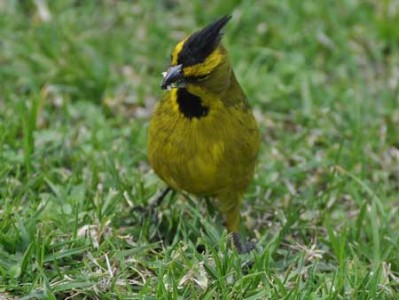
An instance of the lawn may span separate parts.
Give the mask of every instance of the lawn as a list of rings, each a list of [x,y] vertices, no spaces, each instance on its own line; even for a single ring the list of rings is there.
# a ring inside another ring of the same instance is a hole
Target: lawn
[[[79,0],[0,1],[0,299],[399,299],[399,2],[395,0],[334,0],[202,1],[162,0],[155,1]],[[258,245],[251,253],[240,255],[230,246],[221,215],[205,200],[181,193],[170,195],[152,215],[133,210],[136,205],[146,206],[165,186],[149,167],[146,157],[147,127],[154,105],[162,96],[160,85],[173,45],[188,34],[226,14],[232,14],[232,20],[226,27],[223,41],[229,51],[236,74],[249,99],[261,129],[261,146],[256,173],[246,195],[242,212],[242,233]]]

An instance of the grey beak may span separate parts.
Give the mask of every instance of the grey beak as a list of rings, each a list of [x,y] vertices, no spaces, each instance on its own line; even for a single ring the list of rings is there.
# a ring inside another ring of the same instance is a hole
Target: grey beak
[[[171,66],[167,71],[165,75],[164,73],[164,78],[161,84],[161,89],[166,89],[170,86],[174,84],[177,86],[179,82],[181,82],[184,80],[182,72],[182,65],[180,64],[181,65]]]

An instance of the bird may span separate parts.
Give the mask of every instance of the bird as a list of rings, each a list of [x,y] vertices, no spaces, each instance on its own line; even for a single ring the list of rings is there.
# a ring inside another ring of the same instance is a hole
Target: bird
[[[168,186],[158,200],[160,201],[170,190],[181,191],[201,197],[213,198],[216,208],[224,215],[227,231],[233,235],[233,243],[239,252],[251,251],[241,242],[239,234],[240,222],[240,211],[244,194],[253,176],[260,144],[259,129],[246,96],[236,78],[227,49],[222,45],[223,29],[232,17],[225,15],[177,43],[171,54],[170,63],[163,75],[161,87],[164,92],[162,100],[156,105],[149,124],[147,149],[149,162],[153,170]]]

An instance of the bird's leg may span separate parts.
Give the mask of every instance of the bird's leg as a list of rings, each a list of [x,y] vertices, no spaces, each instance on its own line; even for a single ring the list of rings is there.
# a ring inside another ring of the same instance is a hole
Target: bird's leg
[[[238,232],[239,228],[240,219],[239,210],[240,209],[239,205],[237,205],[227,211],[226,214],[226,226],[228,231],[231,232]]]
[[[168,187],[162,191],[150,205],[151,206],[154,208],[158,207],[162,202],[163,200],[167,195],[171,190],[172,192],[172,188]]]
[[[242,243],[240,234],[238,233],[239,229],[240,216],[239,215],[239,205],[231,210],[229,210],[226,214],[226,226],[228,230],[231,234],[232,242],[234,246],[240,254],[248,253],[254,249],[256,245],[255,244],[250,242],[246,243]]]
[[[140,205],[133,207],[133,212],[141,212],[145,215],[150,215],[153,223],[156,223],[157,219],[156,212],[155,212],[157,207],[161,204],[163,200],[172,189],[173,188],[167,187],[155,198],[155,200],[150,203],[149,203],[148,207],[144,207]]]

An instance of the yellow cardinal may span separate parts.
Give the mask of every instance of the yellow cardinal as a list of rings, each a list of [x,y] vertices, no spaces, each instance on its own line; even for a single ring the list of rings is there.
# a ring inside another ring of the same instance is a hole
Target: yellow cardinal
[[[228,231],[237,234],[239,227],[239,213],[243,195],[253,175],[259,144],[259,130],[246,97],[235,76],[228,53],[221,43],[222,29],[231,18],[226,16],[187,37],[176,45],[171,55],[170,65],[164,76],[161,86],[166,91],[162,100],[156,108],[149,127],[148,154],[149,161],[155,172],[171,188],[178,191],[186,191],[195,195],[213,197],[218,208],[225,216]],[[239,239],[234,238],[236,246],[240,249]]]

